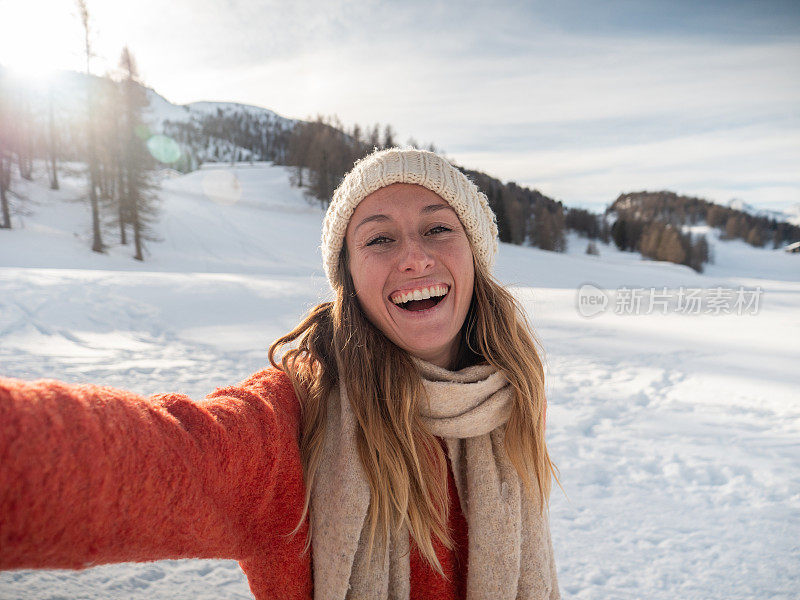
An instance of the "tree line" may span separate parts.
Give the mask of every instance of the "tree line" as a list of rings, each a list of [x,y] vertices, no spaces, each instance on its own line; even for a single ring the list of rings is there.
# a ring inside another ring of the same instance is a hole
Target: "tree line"
[[[345,127],[337,116],[327,116],[317,115],[316,119],[296,122],[289,136],[286,156],[284,164],[293,167],[292,183],[297,186],[306,188],[309,196],[326,208],[336,188],[355,162],[377,149],[385,149],[398,145],[397,134],[390,124],[382,125],[378,123],[368,126],[356,124],[349,128]],[[411,139],[406,144],[413,147],[420,147],[415,140]],[[437,147],[430,143],[426,148],[435,152]]]
[[[612,225],[610,229],[611,237],[618,248],[624,251],[638,251],[644,256],[655,260],[666,261],[686,265],[699,272],[703,272],[703,265],[711,260],[708,243],[704,235],[694,235],[683,232],[677,225],[655,221],[645,221],[628,217],[620,217]]]
[[[24,206],[25,196],[15,189],[14,170],[20,179],[32,180],[35,160],[42,161],[47,171],[51,190],[59,189],[59,170],[65,161],[76,161],[85,165],[86,200],[91,212],[91,249],[96,252],[105,252],[110,228],[117,231],[119,244],[133,244],[133,258],[144,261],[146,240],[152,239],[151,225],[156,216],[155,171],[156,163],[147,144],[153,139],[144,122],[143,112],[148,103],[145,89],[141,84],[133,55],[127,47],[122,48],[117,69],[100,77],[91,74],[90,63],[92,55],[89,12],[85,0],[76,0],[84,34],[83,49],[86,62],[86,75],[79,79],[80,107],[64,109],[55,95],[57,84],[65,85],[64,81],[51,81],[45,96],[16,81],[4,70],[0,71],[0,202],[0,228],[11,229],[11,201]]]
[[[553,200],[537,190],[531,190],[512,181],[505,183],[480,171],[462,169],[478,186],[486,195],[490,206],[496,215],[500,241],[513,244],[534,246],[546,250],[561,252],[566,251],[566,216],[569,212],[560,201]]]
[[[185,151],[172,166],[178,171],[185,172],[195,170],[204,162],[272,161],[278,164],[285,164],[294,122],[265,111],[252,111],[243,106],[235,106],[228,110],[218,107],[209,113],[197,115],[189,120],[165,120],[162,125],[163,134],[177,141]]]
[[[669,191],[648,192],[645,191],[620,195],[606,212],[613,212],[627,220],[648,222],[653,221],[670,224],[674,226],[691,225],[704,221],[710,226],[721,230],[723,239],[740,239],[756,247],[763,247],[770,243],[774,249],[800,239],[800,227],[768,216],[755,215],[730,207],[722,206],[697,197],[682,196]]]
[[[397,134],[390,124],[344,126],[336,116],[294,121],[260,109],[232,104],[193,110],[187,119],[163,121],[161,135],[153,135],[144,122],[143,112],[148,103],[148,93],[137,74],[135,60],[127,47],[122,50],[118,68],[102,77],[92,75],[89,18],[85,0],[76,0],[84,28],[85,75],[80,80],[83,101],[79,117],[64,118],[52,83],[46,94],[37,96],[23,86],[13,86],[0,68],[0,205],[0,227],[11,228],[11,198],[18,204],[25,200],[13,188],[13,173],[23,180],[32,178],[34,159],[45,166],[52,189],[59,188],[59,162],[73,161],[85,164],[86,196],[92,215],[92,249],[102,253],[111,234],[122,244],[133,242],[135,259],[144,260],[144,241],[154,238],[151,226],[156,216],[155,171],[159,161],[185,173],[198,168],[204,162],[268,161],[292,167],[292,184],[305,188],[308,196],[326,207],[339,183],[355,162],[374,150],[398,145]],[[668,191],[621,194],[603,215],[577,208],[569,208],[539,191],[456,165],[485,193],[497,219],[500,241],[555,251],[566,251],[566,231],[573,231],[590,240],[586,252],[597,252],[594,240],[613,241],[622,250],[637,251],[650,258],[685,264],[699,271],[710,258],[706,238],[683,233],[684,226],[704,221],[723,230],[724,239],[740,238],[757,247],[772,241],[773,248],[800,238],[799,227]],[[167,153],[155,143],[160,140],[170,146]],[[405,145],[422,148],[413,138]],[[437,153],[433,143],[424,147]]]
[[[376,149],[384,149],[398,145],[397,134],[391,125],[376,124],[369,126],[354,125],[347,129],[336,116],[328,117],[319,115],[313,120],[297,122],[289,136],[285,164],[293,167],[292,184],[307,188],[308,194],[326,208],[336,188],[355,162]],[[552,251],[564,251],[566,247],[567,210],[562,204],[540,193],[512,182],[505,183],[480,171],[466,169],[454,164],[484,192],[497,218],[500,241],[521,245],[529,245]],[[410,147],[423,148],[435,152],[439,151],[432,143],[424,146],[412,138],[405,144]]]

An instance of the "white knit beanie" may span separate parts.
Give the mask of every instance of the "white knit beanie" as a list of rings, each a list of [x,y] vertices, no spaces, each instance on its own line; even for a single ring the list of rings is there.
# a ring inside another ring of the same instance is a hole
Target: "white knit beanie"
[[[343,245],[346,229],[356,207],[366,196],[383,187],[396,183],[407,183],[420,185],[434,192],[450,204],[459,218],[471,243],[474,256],[491,272],[498,247],[496,217],[489,206],[487,198],[465,175],[437,154],[425,150],[392,148],[374,152],[357,162],[335,191],[324,220],[321,246],[324,269],[332,287],[337,276],[339,254]]]

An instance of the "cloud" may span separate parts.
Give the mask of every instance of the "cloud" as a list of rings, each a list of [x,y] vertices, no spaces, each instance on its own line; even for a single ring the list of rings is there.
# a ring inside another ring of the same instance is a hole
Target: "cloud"
[[[465,165],[536,187],[569,203],[602,204],[631,189],[679,188],[688,194],[713,193],[719,201],[736,195],[752,202],[797,202],[800,183],[794,174],[800,146],[800,78],[797,67],[800,45],[784,40],[743,44],[663,38],[656,40],[577,36],[548,32],[531,39],[506,36],[502,47],[494,44],[492,55],[458,55],[471,41],[465,30],[453,29],[430,40],[402,30],[375,37],[374,32],[348,38],[349,42],[307,51],[256,66],[245,65],[206,70],[204,98],[238,99],[242,96],[292,117],[304,118],[318,113],[339,115],[345,123],[393,123],[403,140],[409,136],[442,147]],[[173,84],[186,90],[191,83],[174,78]],[[235,89],[240,96],[226,96]]]
[[[667,189],[691,195],[698,195],[717,202],[726,202],[733,197],[757,199],[759,204],[776,208],[800,201],[800,174],[795,166],[800,163],[800,137],[760,127],[744,127],[734,129],[633,144],[590,148],[540,149],[526,152],[494,153],[456,153],[453,158],[466,166],[480,165],[485,171],[534,187],[569,204],[599,209],[613,201],[621,192]]]

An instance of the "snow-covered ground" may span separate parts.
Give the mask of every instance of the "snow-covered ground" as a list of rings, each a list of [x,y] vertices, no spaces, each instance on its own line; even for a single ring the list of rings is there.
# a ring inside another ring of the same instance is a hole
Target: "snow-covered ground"
[[[563,597],[591,599],[787,599],[800,597],[800,329],[800,256],[719,240],[710,235],[716,262],[700,275],[683,266],[647,261],[599,243],[600,257],[585,255],[586,241],[572,235],[565,255],[501,244],[497,273],[525,305],[546,353],[549,398],[548,439],[566,494],[555,489],[550,514]],[[0,374],[25,378],[49,377],[123,387],[144,394],[176,390],[199,397],[220,385],[237,381],[265,365],[268,343],[293,326],[309,307],[329,297],[318,248],[322,211],[289,186],[287,169],[263,165],[209,168],[163,181],[161,220],[146,263],[132,261],[130,248],[113,247],[105,256],[88,251],[89,215],[85,205],[63,201],[80,196],[79,180],[65,178],[62,192],[50,192],[43,183],[24,185],[26,216],[16,218],[13,231],[0,231]],[[0,573],[0,598],[251,598],[244,576],[233,561],[185,561],[103,566],[82,572],[26,571]],[[746,311],[709,312],[715,288],[758,298]],[[679,295],[693,289],[703,292],[700,315],[678,309]],[[589,318],[581,297],[607,298],[606,308]],[[643,299],[638,315],[625,300],[632,290]],[[669,300],[650,311],[648,301],[658,293]]]

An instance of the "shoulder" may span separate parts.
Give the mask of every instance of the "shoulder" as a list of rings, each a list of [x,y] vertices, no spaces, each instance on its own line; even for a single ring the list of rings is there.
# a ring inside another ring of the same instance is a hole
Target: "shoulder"
[[[270,399],[274,405],[288,411],[299,414],[300,403],[290,378],[284,371],[271,367],[254,373],[240,385]]]
[[[293,429],[299,429],[300,415],[300,401],[295,391],[290,378],[286,373],[273,367],[256,372],[237,385],[217,389],[208,397],[221,396],[236,396],[241,395],[254,396],[269,407],[275,413],[275,417],[285,425]]]

